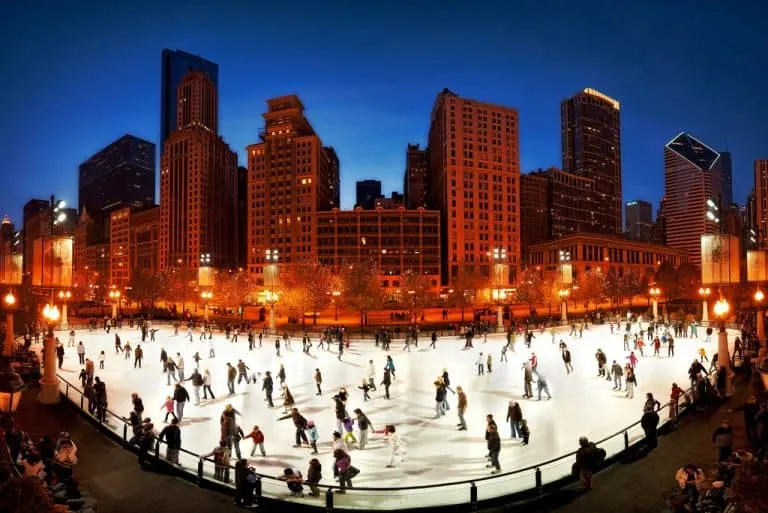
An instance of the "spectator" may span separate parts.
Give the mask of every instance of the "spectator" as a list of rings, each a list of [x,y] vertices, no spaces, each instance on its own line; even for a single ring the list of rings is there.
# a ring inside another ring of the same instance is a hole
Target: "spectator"
[[[718,450],[718,462],[726,461],[732,452],[733,436],[733,431],[727,419],[724,419],[721,424],[714,431],[712,437],[712,443],[714,443]]]

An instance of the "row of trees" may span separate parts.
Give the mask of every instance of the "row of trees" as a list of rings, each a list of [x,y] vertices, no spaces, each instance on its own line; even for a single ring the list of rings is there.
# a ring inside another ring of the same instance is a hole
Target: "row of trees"
[[[575,286],[564,284],[553,277],[543,279],[540,272],[532,268],[524,269],[517,291],[517,302],[530,305],[545,305],[550,308],[560,303],[560,291],[567,288],[570,294],[567,299],[584,304],[587,309],[592,305],[596,306],[606,301],[610,302],[611,306],[619,306],[625,301],[631,306],[634,296],[646,296],[651,285],[661,288],[665,297],[669,300],[684,298],[694,298],[699,285],[699,272],[693,265],[685,263],[676,268],[668,262],[664,262],[655,270],[641,274],[634,270],[630,270],[621,274],[613,266],[605,272],[589,271],[584,274]]]
[[[359,312],[362,325],[366,324],[367,312],[383,308],[399,308],[417,317],[424,308],[436,305],[436,295],[430,279],[415,272],[392,278],[400,281],[397,292],[388,292],[381,287],[379,271],[373,263],[363,262],[346,265],[341,273],[335,273],[315,259],[297,263],[281,272],[279,283],[272,292],[278,293],[280,310],[299,319],[335,306],[342,310]],[[639,295],[645,295],[651,283],[662,288],[666,298],[694,297],[698,282],[698,273],[692,265],[684,264],[677,269],[665,262],[654,272],[641,275],[634,270],[619,274],[613,267],[605,272],[590,271],[581,276],[577,287],[570,288],[553,277],[546,278],[537,270],[529,268],[522,272],[515,296],[507,300],[515,303],[556,308],[560,301],[559,291],[566,287],[571,289],[570,300],[582,303],[587,307],[608,301],[617,306]],[[158,301],[175,304],[199,302],[196,272],[176,268],[170,268],[157,274],[136,272],[126,293],[127,300],[147,306],[155,306]],[[246,271],[232,273],[220,272],[216,274],[213,303],[221,307],[235,309],[244,304],[257,302],[264,286],[257,284]],[[477,273],[463,273],[443,297],[445,306],[463,311],[483,305],[487,298],[488,278]],[[80,290],[90,295],[79,299],[105,300],[109,285],[95,273],[86,277]]]

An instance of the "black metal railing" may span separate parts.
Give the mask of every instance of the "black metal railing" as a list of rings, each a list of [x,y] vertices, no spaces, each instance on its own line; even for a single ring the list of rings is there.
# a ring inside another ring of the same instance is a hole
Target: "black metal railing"
[[[497,499],[543,493],[547,488],[556,489],[577,480],[571,473],[571,464],[577,451],[573,451],[540,463],[508,472],[471,479],[431,484],[397,487],[361,487],[347,488],[346,495],[336,495],[332,492],[340,487],[336,485],[318,484],[318,488],[325,491],[325,500],[323,506],[327,511],[352,509],[389,510],[469,504],[474,508],[479,503]],[[139,448],[129,446],[131,427],[127,419],[107,409],[104,422],[89,412],[84,403],[84,393],[79,387],[58,376],[63,385],[62,394],[104,432],[121,441],[133,451]],[[182,447],[179,451],[179,469],[186,478],[201,486],[232,489],[234,485],[234,467],[228,464],[229,474],[228,479],[214,478],[216,463]],[[644,438],[638,421],[594,443],[606,451],[606,466],[627,454],[629,450]],[[289,499],[286,495],[286,483],[275,476],[258,474],[255,489],[257,498],[265,497],[271,499],[296,501],[301,499]],[[675,416],[670,415],[660,423],[658,429],[662,429],[693,405],[693,401],[682,403],[678,399]],[[149,455],[157,461],[164,462],[159,447],[166,442],[157,439]],[[660,418],[672,406],[671,401],[666,403],[658,410]],[[692,397],[693,388],[688,388],[680,398]],[[307,499],[308,504],[320,505]],[[369,502],[361,504],[367,498]]]

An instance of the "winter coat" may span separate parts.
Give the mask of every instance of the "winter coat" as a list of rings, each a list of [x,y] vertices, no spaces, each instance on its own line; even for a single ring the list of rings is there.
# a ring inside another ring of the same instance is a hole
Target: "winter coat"
[[[335,415],[337,419],[343,419],[345,416],[345,406],[341,399],[337,396],[334,397],[335,407]]]
[[[311,427],[306,428],[309,440],[312,442],[316,442],[319,440],[319,436],[317,428],[314,425]]]
[[[173,398],[177,403],[180,402],[184,402],[189,400],[189,395],[186,389],[180,386],[174,390]]]
[[[506,420],[510,422],[519,422],[523,420],[523,415],[519,403],[516,402],[512,405],[508,406],[507,416]]]
[[[268,393],[272,393],[273,389],[273,380],[271,376],[265,376],[263,382],[262,390],[268,392]]]
[[[436,391],[435,398],[436,402],[443,402],[446,398],[446,389],[442,386],[438,386],[436,387]]]
[[[387,370],[389,369],[385,370],[381,384],[387,386],[391,385],[391,378],[389,370]]]
[[[466,410],[468,403],[466,395],[463,391],[458,393],[458,401],[457,406],[458,410],[462,411],[462,412]]]
[[[303,429],[307,428],[306,427],[307,421],[305,417],[303,417],[300,413],[296,412],[292,412],[291,415],[292,420],[296,428]]]
[[[176,425],[171,424],[165,427],[159,434],[159,439],[161,440],[165,439],[167,443],[169,448],[174,449],[181,449],[181,432],[180,428]]]
[[[357,416],[357,421],[358,427],[361,431],[365,431],[371,427],[371,423],[367,416],[365,414],[361,414]]]
[[[501,443],[500,438],[498,432],[488,432],[486,437],[487,441],[487,449],[490,451],[500,451],[501,447]]]

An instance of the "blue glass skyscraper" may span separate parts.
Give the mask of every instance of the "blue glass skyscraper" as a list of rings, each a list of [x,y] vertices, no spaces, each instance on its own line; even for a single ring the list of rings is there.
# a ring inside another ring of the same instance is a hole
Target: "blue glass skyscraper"
[[[179,50],[163,49],[162,54],[161,91],[161,120],[160,147],[162,152],[166,139],[176,128],[177,100],[177,89],[183,77],[190,71],[197,71],[206,74],[218,91],[218,65],[201,57]]]

